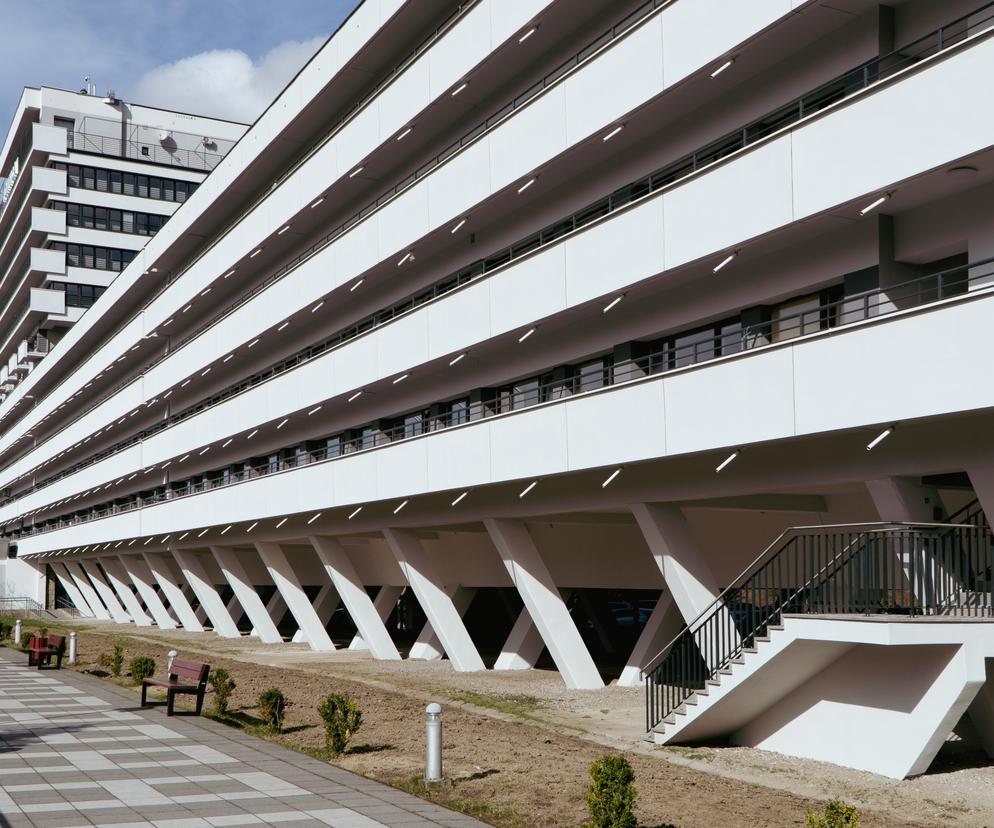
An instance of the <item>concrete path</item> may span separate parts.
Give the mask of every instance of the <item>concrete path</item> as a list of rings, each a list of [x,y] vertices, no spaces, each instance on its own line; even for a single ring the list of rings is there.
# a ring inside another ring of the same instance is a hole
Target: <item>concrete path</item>
[[[209,720],[192,717],[166,717],[164,708],[139,709],[137,696],[98,679],[69,671],[26,669],[26,656],[0,647],[0,828],[71,828],[94,825],[121,828],[227,828],[231,826],[278,825],[288,828],[379,828],[383,826],[449,826],[453,828],[484,828],[481,822]]]

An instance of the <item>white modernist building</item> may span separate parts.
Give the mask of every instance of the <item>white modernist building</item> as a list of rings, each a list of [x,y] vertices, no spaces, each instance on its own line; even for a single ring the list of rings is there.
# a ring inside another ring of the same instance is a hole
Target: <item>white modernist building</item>
[[[648,729],[657,741],[729,740],[901,776],[923,772],[952,730],[972,729],[994,756],[994,628],[989,510],[994,508],[994,390],[985,358],[994,306],[994,110],[984,105],[994,64],[994,7],[963,0],[832,0],[465,0],[365,0],[55,347],[0,401],[0,527],[9,546],[8,591],[41,602],[50,583],[88,616],[274,643],[293,637],[314,649],[365,648],[377,659],[445,657],[459,671],[553,666],[571,688],[645,684]],[[20,152],[44,176],[73,163],[75,148],[35,131]]]

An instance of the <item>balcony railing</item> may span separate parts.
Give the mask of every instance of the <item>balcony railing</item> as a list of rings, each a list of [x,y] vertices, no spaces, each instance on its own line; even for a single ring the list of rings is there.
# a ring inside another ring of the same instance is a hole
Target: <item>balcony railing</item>
[[[303,449],[300,442],[267,452],[278,459],[257,463],[251,457],[228,465],[224,470],[203,473],[170,484],[170,488],[149,496],[129,496],[105,507],[96,506],[86,514],[21,531],[19,537],[56,529],[263,476],[391,444],[449,428],[647,377],[667,373],[766,345],[767,328],[763,325],[745,327],[739,336],[720,335],[682,345],[672,343],[676,336],[667,338],[665,345],[643,356],[609,366],[593,375],[577,374],[560,379],[542,381],[538,378],[522,380],[480,399],[473,399],[473,392],[468,389],[460,399],[468,401],[448,411],[439,410],[444,403],[388,418],[399,422],[391,428],[374,428],[367,422],[317,442],[326,442],[325,446]],[[902,295],[937,301],[943,299],[942,284],[957,284],[956,295],[962,295],[973,281],[994,282],[994,258],[981,262],[915,279],[903,286],[929,284],[929,288],[909,288]],[[841,308],[852,302],[845,315],[829,313],[821,317],[822,331],[901,311],[889,298],[901,285],[867,292],[825,306]],[[210,400],[197,404],[0,503],[6,505],[138,443],[230,396],[223,392]],[[780,317],[775,340],[784,341],[811,333],[804,320],[813,312],[803,312]],[[271,369],[234,386],[236,394],[305,361],[284,360],[282,371]],[[546,376],[555,369],[549,368],[541,375]],[[825,319],[834,319],[835,323],[829,326]]]
[[[390,320],[399,313],[435,298],[578,230],[663,188],[668,187],[735,152],[884,78],[937,52],[950,47],[994,21],[994,2],[990,2],[969,15],[961,17],[889,55],[866,62],[785,106],[651,174],[616,190],[611,194],[499,251],[477,261],[446,277],[395,306],[357,324],[360,329]],[[391,190],[275,271],[259,284],[172,346],[169,352],[147,363],[143,371],[148,371],[297,268],[422,174],[418,172]],[[650,0],[560,67],[573,68],[606,43],[621,35],[652,11],[677,0]],[[129,378],[116,385],[79,413],[72,423],[81,418],[136,380]],[[484,131],[523,103],[527,91],[484,122]],[[556,70],[531,89],[531,97],[565,75]],[[451,151],[483,134],[478,128],[450,146]],[[446,156],[447,149],[422,169],[435,168]],[[146,308],[167,285],[163,285],[146,304]],[[700,347],[706,351],[709,345],[702,342]]]

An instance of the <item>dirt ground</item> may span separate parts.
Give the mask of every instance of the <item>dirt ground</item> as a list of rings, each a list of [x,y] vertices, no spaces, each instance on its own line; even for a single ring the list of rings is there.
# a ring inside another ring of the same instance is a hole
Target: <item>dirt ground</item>
[[[609,748],[625,751],[635,771],[640,825],[711,828],[715,825],[772,828],[803,824],[806,809],[820,810],[822,800],[839,797],[860,807],[863,828],[899,826],[994,826],[994,765],[969,743],[949,742],[928,774],[904,783],[824,764],[746,748],[655,748],[642,740],[642,690],[612,687],[597,692],[566,691],[557,673],[534,670],[506,673],[456,674],[447,662],[376,662],[362,652],[313,653],[302,645],[264,645],[251,638],[220,641],[209,635],[109,625],[88,626],[79,633],[80,670],[95,670],[98,653],[110,651],[115,640],[125,644],[125,666],[135,655],[152,655],[162,669],[169,648],[229,670],[237,684],[230,706],[251,716],[259,692],[276,685],[291,699],[282,743],[311,750],[323,747],[323,732],[316,711],[317,700],[332,691],[351,694],[363,709],[364,723],[349,750],[335,764],[366,776],[414,791],[423,769],[424,704],[434,700],[443,703],[445,784],[432,789],[432,798],[500,826],[579,826],[586,821],[585,791],[589,764]]]

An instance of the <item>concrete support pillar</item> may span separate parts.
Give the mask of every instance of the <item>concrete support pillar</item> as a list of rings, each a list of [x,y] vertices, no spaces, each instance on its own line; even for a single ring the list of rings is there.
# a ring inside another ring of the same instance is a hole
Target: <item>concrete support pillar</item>
[[[110,614],[111,618],[118,623],[129,623],[131,618],[123,607],[100,571],[95,561],[91,560],[84,560],[80,563]]]
[[[418,538],[408,530],[386,529],[384,535],[403,573],[439,639],[447,656],[457,671],[482,671],[485,666],[450,596],[445,592],[441,570],[425,552]]]
[[[72,576],[64,564],[54,563],[52,566],[52,570],[81,615],[85,617],[96,617],[96,614],[84,597]]]
[[[663,590],[634,647],[618,680],[618,686],[631,687],[640,685],[642,681],[641,669],[660,652],[678,634],[683,622],[669,591]]]
[[[706,609],[712,604],[718,594],[717,582],[691,534],[689,526],[680,508],[671,504],[655,503],[632,504],[631,509],[684,621],[689,625]]]
[[[340,602],[339,595],[331,584],[324,584],[320,588],[312,603],[320,621],[326,629],[332,617]],[[305,641],[303,630],[299,628],[292,638],[292,643],[301,643]]]
[[[137,590],[153,620],[160,629],[175,629],[177,625],[165,607],[154,587],[154,577],[144,559],[136,556],[119,556],[120,563]]]
[[[96,618],[103,620],[110,620],[111,616],[83,569],[78,562],[67,562],[66,567],[86,601],[93,611]]]
[[[380,623],[384,625],[384,630],[394,652],[396,652],[396,648],[392,641],[386,628],[385,624],[403,592],[405,587],[383,585],[379,589],[372,604]],[[361,632],[362,628],[357,624],[359,629],[349,646],[349,650],[366,650],[371,649]],[[386,658],[395,658],[391,654]],[[353,621],[355,621],[355,615],[352,615]],[[374,657],[379,657],[374,652]],[[390,653],[389,648],[385,652]],[[396,659],[400,657],[398,652]]]
[[[141,603],[136,596],[129,583],[130,580],[116,558],[104,558],[99,561],[111,586],[120,599],[131,619],[139,627],[152,626],[152,621],[142,608]]]
[[[971,703],[967,711],[979,739],[988,757],[994,759],[994,658],[985,658],[985,671],[986,679]]]
[[[143,558],[182,627],[190,632],[203,632],[204,628],[192,608],[183,591],[179,578],[174,574],[171,564],[163,558],[154,555],[143,553]]]
[[[535,544],[524,523],[500,519],[488,519],[483,522],[508,572],[555,663],[568,687],[576,689],[594,689],[603,687],[603,681]]]
[[[358,633],[350,646],[351,649],[369,649],[374,658],[382,660],[399,660],[400,655],[385,626],[384,622],[400,594],[401,588],[385,587],[381,588],[384,600],[372,601],[362,584],[347,552],[336,539],[324,536],[311,536],[309,540],[357,629]],[[357,639],[363,643],[361,647],[354,646]]]
[[[257,542],[255,545],[273,581],[304,634],[308,644],[313,650],[330,652],[336,649],[314,608],[303,589],[298,578],[284,552],[278,544],[269,542]]]
[[[441,659],[444,653],[443,645],[432,627],[430,621],[426,622],[409,652],[408,657],[415,660],[436,660]],[[476,589],[453,585],[449,585],[444,588],[447,595],[452,599],[453,603],[461,618],[465,616],[476,593]]]
[[[224,638],[238,638],[240,634],[235,623],[215,587],[202,562],[193,551],[176,549],[172,551],[184,577],[196,596],[201,606],[207,614],[215,633]]]
[[[189,583],[184,583],[182,587],[184,595],[188,603],[192,606],[196,604],[194,612],[198,621],[201,625],[209,623],[209,617],[205,608],[199,600],[195,591]]]
[[[503,646],[494,666],[494,670],[521,670],[533,668],[545,646],[540,633],[529,613],[527,607],[523,607],[520,612]]]
[[[917,479],[904,477],[888,477],[866,481],[867,488],[881,521],[920,523],[940,522],[945,518],[945,512],[937,490],[930,486],[923,486]]]
[[[242,609],[248,616],[253,626],[253,631],[265,643],[282,643],[282,638],[251,582],[237,551],[229,547],[211,546],[211,551],[222,573],[231,587]]]

